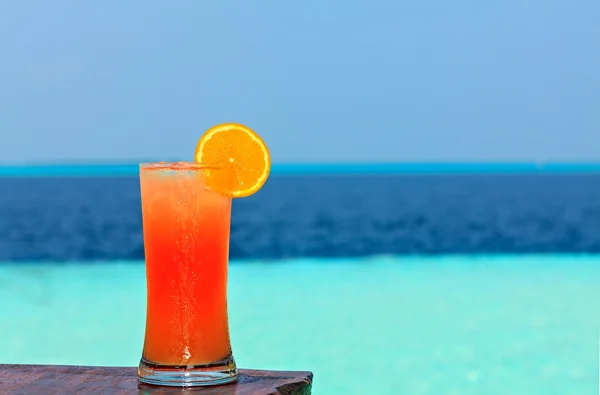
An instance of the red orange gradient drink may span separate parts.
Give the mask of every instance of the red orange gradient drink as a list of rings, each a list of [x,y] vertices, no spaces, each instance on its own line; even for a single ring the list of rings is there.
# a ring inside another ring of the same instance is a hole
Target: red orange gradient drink
[[[235,124],[225,124],[213,128],[203,136],[198,145],[195,156],[196,162],[152,163],[140,165],[140,177],[147,285],[147,311],[144,347],[138,373],[140,381],[148,384],[178,386],[216,385],[236,381],[237,373],[230,342],[227,305],[227,279],[231,207],[232,197],[244,197],[256,192],[265,182],[270,166],[269,154],[261,139],[248,128]],[[212,163],[198,163],[209,158]]]

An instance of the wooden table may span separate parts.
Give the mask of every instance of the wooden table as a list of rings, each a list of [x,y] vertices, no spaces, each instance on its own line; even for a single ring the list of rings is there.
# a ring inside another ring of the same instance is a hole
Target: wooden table
[[[219,386],[198,388],[189,388],[158,387],[144,384],[140,385],[137,378],[137,368],[68,366],[46,365],[0,365],[0,395],[17,395],[92,394],[119,395],[124,394],[184,394],[191,393],[205,395],[310,395],[311,391],[313,374],[309,372],[297,372],[250,370],[240,369],[238,383]]]

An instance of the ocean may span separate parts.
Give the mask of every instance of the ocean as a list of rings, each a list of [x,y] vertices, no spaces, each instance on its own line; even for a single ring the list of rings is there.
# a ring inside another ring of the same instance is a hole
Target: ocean
[[[315,372],[314,394],[543,394],[547,395],[590,394],[598,392],[600,303],[600,171],[543,171],[519,168],[474,173],[464,168],[427,172],[425,168],[321,172],[315,169],[279,168],[257,195],[233,201],[229,303],[233,350],[239,366],[250,368],[308,370]],[[144,259],[138,179],[127,166],[115,171],[74,171],[70,168],[18,172],[5,170],[0,181],[0,311],[0,363],[53,363],[118,366],[138,364],[143,340],[145,305]]]
[[[356,257],[376,255],[437,254],[600,253],[600,173],[594,174],[497,174],[401,175],[273,175],[259,193],[248,198],[237,199],[233,202],[230,253],[232,259],[281,259],[311,257]],[[137,176],[122,175],[98,177],[78,176],[0,178],[0,261],[59,261],[140,260],[144,258],[141,219],[139,183]]]

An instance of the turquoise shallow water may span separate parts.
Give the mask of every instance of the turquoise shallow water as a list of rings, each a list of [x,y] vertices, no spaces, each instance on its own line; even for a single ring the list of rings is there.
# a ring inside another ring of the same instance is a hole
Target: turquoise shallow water
[[[330,394],[484,394],[597,394],[600,314],[600,256],[515,256],[511,257],[467,257],[403,258],[387,257],[347,260],[304,260],[273,262],[232,262],[230,273],[230,321],[234,353],[239,366],[269,369],[311,370],[315,373],[314,394]],[[107,365],[137,365],[143,341],[145,306],[144,268],[142,262],[111,262],[96,265],[2,264],[0,272],[0,362]]]

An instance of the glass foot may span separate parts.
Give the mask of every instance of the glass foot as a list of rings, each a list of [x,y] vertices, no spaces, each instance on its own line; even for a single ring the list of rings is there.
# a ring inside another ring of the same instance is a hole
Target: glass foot
[[[237,370],[233,356],[229,356],[228,358],[205,365],[187,366],[178,366],[160,365],[146,360],[142,358],[138,370],[138,375],[140,383],[163,386],[182,387],[208,386],[225,384],[233,382],[237,380]]]

